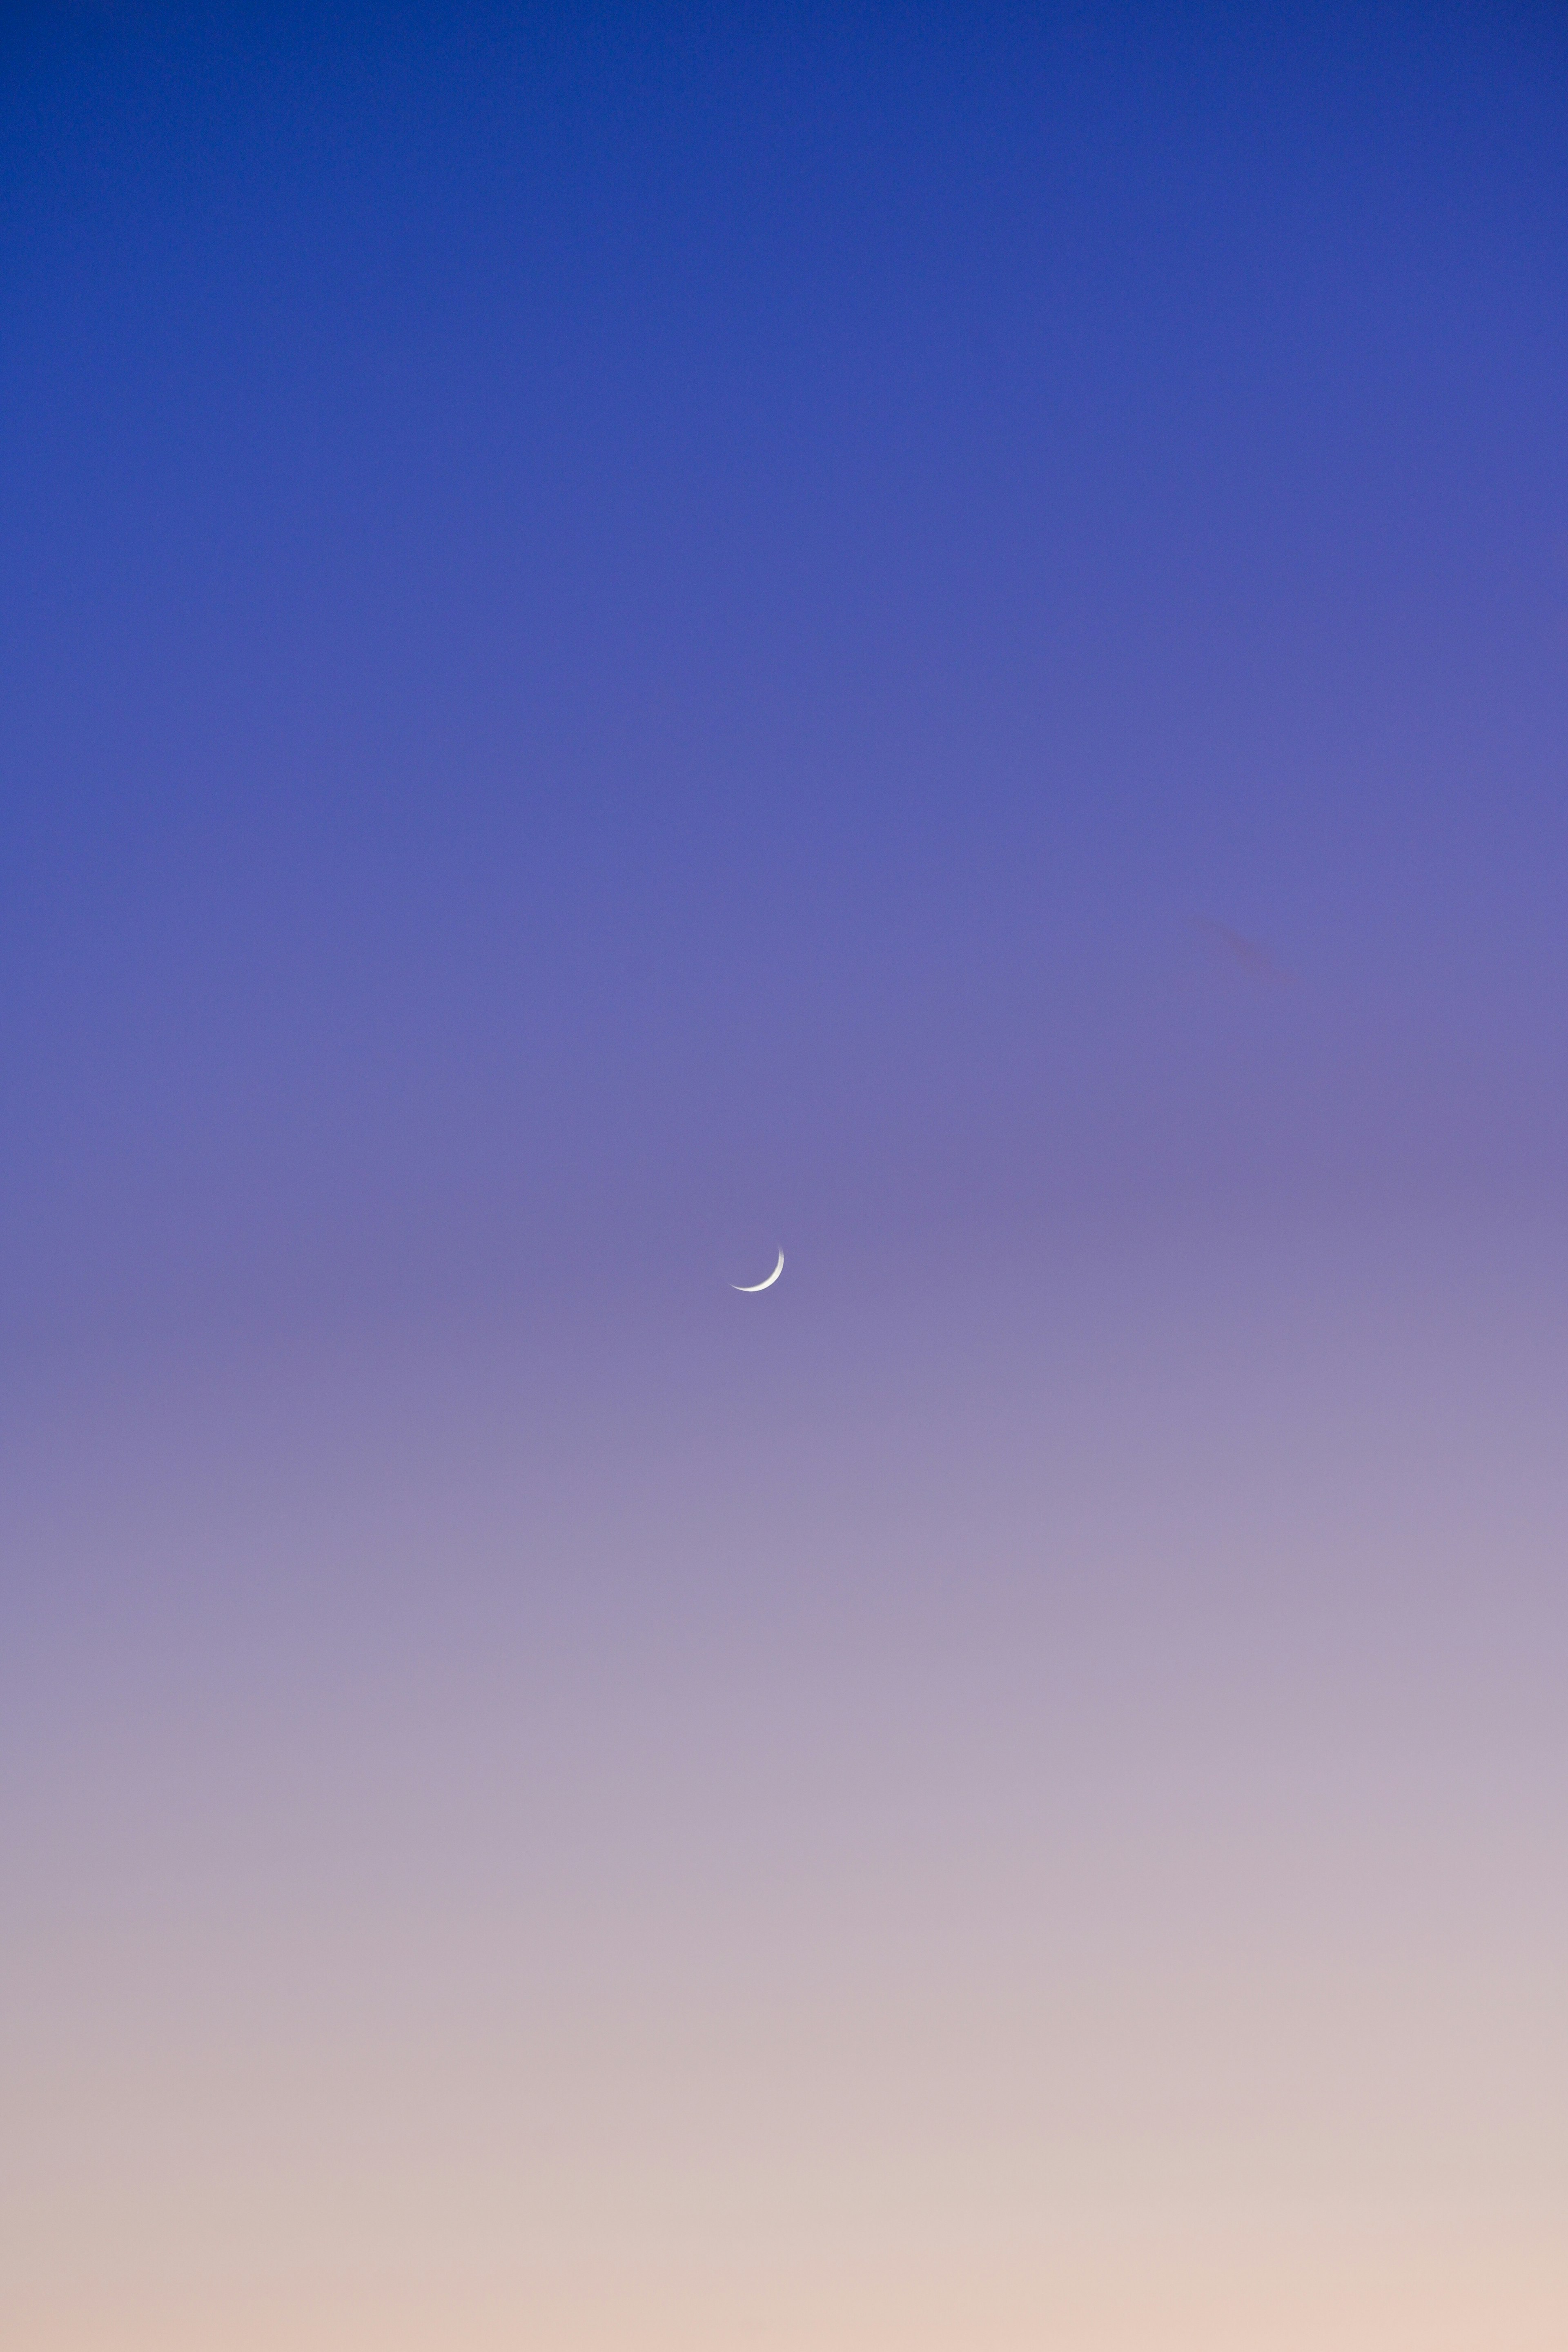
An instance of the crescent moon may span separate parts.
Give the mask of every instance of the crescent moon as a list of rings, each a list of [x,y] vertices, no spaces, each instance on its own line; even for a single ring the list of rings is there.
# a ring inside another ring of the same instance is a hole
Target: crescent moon
[[[751,1286],[730,1285],[731,1288],[743,1293],[755,1293],[764,1290],[776,1282],[782,1273],[784,1261],[782,1248],[779,1253],[777,1265],[773,1270],[763,1282]]]

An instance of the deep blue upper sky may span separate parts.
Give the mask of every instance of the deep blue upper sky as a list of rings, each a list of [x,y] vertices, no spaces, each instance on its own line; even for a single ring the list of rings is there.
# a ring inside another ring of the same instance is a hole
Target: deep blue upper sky
[[[1568,26],[1528,7],[439,11],[48,10],[12,28],[0,84],[0,1355],[67,1330],[479,1286],[519,1248],[531,1268],[744,1234],[926,1220],[960,1243],[1028,1228],[1041,1202],[1300,1192],[1555,1199],[1566,1174],[1568,675]],[[1204,919],[1259,944],[1293,986],[1234,955]]]

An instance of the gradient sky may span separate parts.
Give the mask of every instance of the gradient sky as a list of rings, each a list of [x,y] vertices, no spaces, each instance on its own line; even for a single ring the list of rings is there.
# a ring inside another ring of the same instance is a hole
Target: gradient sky
[[[1568,2327],[1568,26],[1550,6],[201,9],[83,3],[7,11],[0,75],[0,2333],[28,2352],[1559,2352]]]

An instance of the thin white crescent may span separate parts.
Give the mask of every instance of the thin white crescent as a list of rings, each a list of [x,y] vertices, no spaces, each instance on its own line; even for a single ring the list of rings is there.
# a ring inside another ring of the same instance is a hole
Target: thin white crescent
[[[784,1254],[781,1248],[775,1268],[762,1283],[749,1286],[730,1285],[732,1289],[750,1294],[764,1290],[776,1282],[782,1273],[784,1262]]]

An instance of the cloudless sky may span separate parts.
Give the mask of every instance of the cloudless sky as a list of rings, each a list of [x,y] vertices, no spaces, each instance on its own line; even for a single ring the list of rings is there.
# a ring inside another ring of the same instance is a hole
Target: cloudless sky
[[[1139,2352],[1546,2352],[1562,2342],[1563,2038],[1568,1212],[1568,18],[1545,5],[215,8],[80,4],[8,8],[0,36],[0,2331],[31,2352],[659,2351]]]
[[[299,1256],[319,1286],[345,1250],[409,1266],[458,1219],[496,1226],[587,1186],[605,1213],[671,1192],[773,1224],[800,1186],[910,1208],[916,1160],[1018,1158],[1152,1182],[1193,1116],[1295,1163],[1324,1120],[1415,1186],[1479,1155],[1494,1184],[1560,1182],[1565,637],[1563,29],[1549,11],[889,11],[42,12],[8,37],[5,84],[5,1291],[36,1334],[86,1274],[103,1297]],[[1259,942],[1301,985],[1272,1047],[1173,1014],[1203,918]],[[1390,1137],[1368,1096],[1400,1097]]]

